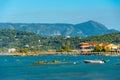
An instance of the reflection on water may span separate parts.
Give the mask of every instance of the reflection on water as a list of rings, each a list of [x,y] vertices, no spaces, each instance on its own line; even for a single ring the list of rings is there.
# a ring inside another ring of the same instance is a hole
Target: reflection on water
[[[62,80],[60,79],[67,80],[76,80],[80,79],[89,80],[103,79],[112,80],[119,80],[120,78],[119,73],[120,75],[120,65],[118,64],[120,61],[120,57],[118,56],[113,57],[107,56],[83,56],[77,55],[79,56],[67,55],[44,55],[40,56],[0,56],[0,80],[7,80],[5,79],[14,80],[31,80],[35,79],[37,80],[48,79],[52,79]],[[110,60],[110,61],[104,64],[85,64],[83,61],[87,59],[101,59]],[[69,64],[32,64],[37,61],[41,61],[43,60],[47,61],[58,60],[62,62],[69,62]]]

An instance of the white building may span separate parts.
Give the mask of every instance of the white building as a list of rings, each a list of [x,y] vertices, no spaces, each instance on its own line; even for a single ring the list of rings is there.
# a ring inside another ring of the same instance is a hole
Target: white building
[[[14,48],[9,48],[8,51],[10,53],[15,52],[17,50]]]

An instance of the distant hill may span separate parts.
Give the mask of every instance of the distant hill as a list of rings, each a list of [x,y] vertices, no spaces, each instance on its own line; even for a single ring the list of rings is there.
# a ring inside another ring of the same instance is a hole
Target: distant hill
[[[87,22],[81,23],[80,24],[76,24],[74,27],[75,27],[76,30],[75,31],[77,31],[77,32],[81,31],[82,34],[83,34],[83,36],[91,36],[91,35],[98,35],[99,34],[111,33],[111,32],[114,32],[114,31],[107,29],[107,27],[104,26],[103,24],[91,20]],[[115,31],[116,32],[116,31]]]
[[[54,36],[58,35],[67,36],[78,36],[85,37],[94,35],[103,34],[114,32],[119,32],[116,30],[110,30],[102,24],[91,20],[83,23],[77,24],[73,24],[59,23],[53,24],[45,23],[47,24],[41,23],[0,23],[0,28],[6,28],[20,30],[25,31],[29,31],[39,34],[43,36]]]
[[[38,41],[43,39],[42,38],[41,36],[31,32],[26,31],[22,31],[7,29],[0,29],[0,48],[22,48],[26,46],[24,45],[36,46],[37,43],[38,45]]]
[[[44,37],[39,35],[32,32],[27,31],[23,31],[8,29],[1,29],[0,27],[0,51],[1,53],[1,49],[6,50],[9,48],[15,48],[19,50],[19,49],[26,48],[26,47],[30,49],[28,50],[32,50],[36,51],[40,50],[40,51],[44,50],[46,51],[50,49],[56,49],[56,50],[60,48],[65,45],[68,45],[68,43],[71,49],[77,48],[76,47],[78,44],[80,40],[80,37],[76,36],[77,37],[70,37],[70,39],[65,38],[64,36],[48,37]]]
[[[87,37],[80,40],[82,42],[92,42],[90,41],[94,42],[105,43],[118,43],[116,44],[120,43],[120,32],[118,33],[111,33],[102,35],[94,36]]]
[[[61,47],[65,46],[69,46],[70,49],[76,49],[79,43],[82,42],[87,42],[91,41],[94,42],[92,41],[103,43],[103,42],[106,43],[120,43],[120,33],[111,33],[102,35],[92,36],[84,38],[81,39],[79,36],[73,36],[68,38],[63,36],[49,37],[44,37],[34,33],[27,31],[23,31],[8,29],[0,29],[0,52],[2,48],[3,49],[6,50],[8,48],[17,48],[18,50],[22,48],[28,47],[30,49],[28,50],[33,50],[35,51],[40,50],[40,51],[44,50],[46,51],[50,49],[54,49],[56,50],[61,49]]]

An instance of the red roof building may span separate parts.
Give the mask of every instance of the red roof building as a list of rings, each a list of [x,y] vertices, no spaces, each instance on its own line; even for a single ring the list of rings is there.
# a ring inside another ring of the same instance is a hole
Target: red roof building
[[[79,44],[80,52],[91,52],[96,44],[95,42],[91,42],[85,43],[83,42]]]

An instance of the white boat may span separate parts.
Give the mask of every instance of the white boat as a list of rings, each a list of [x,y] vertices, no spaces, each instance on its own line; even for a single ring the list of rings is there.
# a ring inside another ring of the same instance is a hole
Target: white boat
[[[106,62],[103,60],[84,60],[85,63],[89,63],[96,64],[101,64]]]

